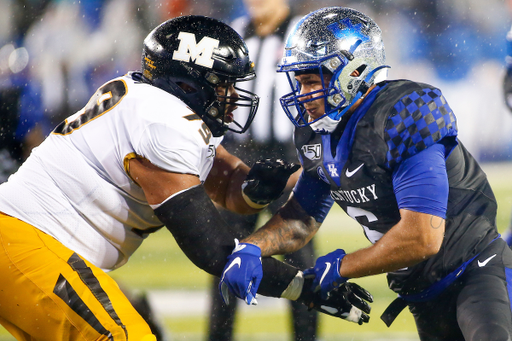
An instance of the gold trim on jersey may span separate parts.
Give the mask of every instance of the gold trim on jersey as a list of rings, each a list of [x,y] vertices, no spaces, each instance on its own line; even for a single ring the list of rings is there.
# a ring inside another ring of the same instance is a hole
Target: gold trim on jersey
[[[199,120],[201,120],[200,116],[194,113],[192,114],[190,114],[182,117],[190,121]]]
[[[140,187],[140,186],[137,182],[130,174],[130,168],[129,164],[130,160],[135,159],[145,159],[144,157],[140,156],[133,152],[126,155],[123,160],[123,167],[125,172],[132,181]]]
[[[128,87],[126,83],[123,79],[117,79],[107,83],[98,89],[83,109],[68,119],[65,120],[56,127],[52,133],[56,135],[67,135],[79,129],[86,124],[100,117],[117,106],[128,93]]]

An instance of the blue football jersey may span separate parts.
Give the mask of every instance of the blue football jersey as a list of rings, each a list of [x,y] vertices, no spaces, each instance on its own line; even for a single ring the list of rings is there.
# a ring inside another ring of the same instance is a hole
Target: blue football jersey
[[[393,181],[394,171],[406,160],[433,146],[443,146],[449,187],[446,211],[446,232],[442,247],[438,254],[412,267],[388,274],[390,288],[401,294],[417,293],[445,276],[484,248],[497,234],[495,223],[496,201],[485,175],[471,155],[457,139],[457,128],[455,116],[440,90],[429,85],[405,80],[380,82],[356,111],[340,123],[340,128],[331,134],[316,134],[308,127],[295,129],[295,144],[305,173],[296,188],[306,188],[307,179],[314,179],[317,184],[322,183],[323,199],[321,194],[315,192],[316,202],[328,202],[328,195],[350,216],[360,223],[367,238],[373,243],[401,220]],[[308,213],[322,216],[309,205],[307,196],[301,196],[298,190],[298,200]]]

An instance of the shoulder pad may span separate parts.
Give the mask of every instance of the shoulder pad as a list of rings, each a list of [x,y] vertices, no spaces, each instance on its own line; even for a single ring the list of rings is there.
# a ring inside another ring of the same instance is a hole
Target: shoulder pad
[[[412,156],[445,138],[449,138],[452,141],[446,141],[450,151],[456,144],[457,128],[455,116],[452,111],[440,90],[425,84],[416,83],[415,86],[398,100],[391,109],[390,114],[385,123],[384,138],[388,146],[387,159],[388,166],[391,168],[405,159]]]

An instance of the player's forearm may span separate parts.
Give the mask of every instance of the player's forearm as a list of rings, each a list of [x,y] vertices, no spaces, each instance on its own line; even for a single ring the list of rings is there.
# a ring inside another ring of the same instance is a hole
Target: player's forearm
[[[401,210],[402,220],[389,231],[378,241],[373,245],[369,247],[346,255],[343,259],[340,271],[341,276],[349,278],[354,278],[390,272],[415,265],[423,261],[436,254],[439,250],[441,246],[443,238],[445,224],[444,219],[426,214]]]
[[[292,199],[273,217],[262,227],[254,233],[241,242],[254,244],[260,247],[263,257],[279,254],[287,254],[298,250],[307,244],[316,233],[321,224],[317,222],[310,216],[305,213],[297,202]]]
[[[340,269],[340,276],[348,278],[356,278],[391,272],[417,264],[419,260],[410,258],[400,249],[387,249],[384,243],[377,243],[365,249],[362,249],[346,255],[342,261],[342,265]]]
[[[219,147],[218,154],[220,155],[216,159],[213,167],[204,185],[209,196],[214,202],[222,207],[239,214],[255,214],[261,211],[261,209],[253,208],[247,204],[242,195],[242,185],[247,176],[250,168],[239,159],[227,153],[224,149]]]
[[[226,192],[225,203],[225,207],[229,210],[236,213],[245,215],[250,214],[255,214],[261,211],[266,206],[250,206],[244,198],[242,194],[242,185],[248,173],[249,169],[245,164],[241,164],[232,174],[229,181]]]
[[[258,293],[265,296],[274,297],[281,297],[282,294],[287,288],[298,273],[298,269],[292,266],[271,257],[263,257],[262,260],[263,277],[258,289]]]

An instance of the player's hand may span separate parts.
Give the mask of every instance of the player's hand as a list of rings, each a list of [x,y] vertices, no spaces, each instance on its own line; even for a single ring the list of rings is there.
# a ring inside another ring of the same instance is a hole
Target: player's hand
[[[339,272],[340,270],[342,259],[346,254],[344,250],[338,249],[317,259],[314,267],[304,271],[304,278],[313,278],[312,289],[315,292],[320,291],[321,299],[327,299],[332,291],[340,286],[349,279],[341,276]]]
[[[242,186],[243,194],[249,198],[254,203],[261,205],[266,205],[280,197],[285,189],[289,177],[301,167],[293,163],[288,163],[281,159],[273,160],[267,159],[258,161],[255,163],[249,172]]]
[[[239,243],[238,239],[235,239],[235,247],[231,255],[229,256],[220,281],[219,288],[223,300],[227,305],[229,302],[229,295],[228,290],[232,292],[235,296],[244,300],[249,305],[257,305],[256,293],[262,278],[263,274],[261,258],[261,249],[256,245],[245,243]]]
[[[505,103],[511,112],[512,110],[512,67],[508,67],[503,82],[503,90],[505,102]]]
[[[369,315],[371,308],[369,304],[373,302],[373,296],[366,290],[355,283],[347,282],[332,291],[330,296],[324,300],[319,293],[311,291],[311,279],[305,279],[302,293],[298,300],[307,306],[309,310],[314,309],[320,312],[352,322],[360,324],[368,323],[370,318]]]

